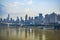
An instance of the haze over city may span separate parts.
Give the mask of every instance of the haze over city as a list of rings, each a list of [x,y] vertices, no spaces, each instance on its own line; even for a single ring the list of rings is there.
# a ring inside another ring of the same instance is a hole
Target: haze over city
[[[60,0],[0,0],[0,40],[60,40]]]
[[[8,14],[10,14],[12,18],[16,18],[18,16],[19,17],[23,17],[24,18],[27,13],[28,15],[29,16],[34,16],[32,17],[39,15],[37,14],[42,13],[44,17],[45,14],[52,14],[50,13],[54,12],[58,14],[60,14],[60,0],[0,0],[0,18],[3,17],[1,18],[6,18]]]

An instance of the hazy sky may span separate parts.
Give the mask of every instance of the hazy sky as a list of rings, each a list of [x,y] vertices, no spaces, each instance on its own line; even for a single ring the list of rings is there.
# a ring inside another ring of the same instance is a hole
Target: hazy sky
[[[10,14],[12,18],[16,18],[17,16],[20,17],[22,16],[23,17],[26,15],[24,14],[28,14],[28,16],[35,16],[39,14],[40,13],[44,14],[43,15],[52,13],[53,12],[58,13],[56,14],[60,14],[60,0],[0,0],[0,17],[4,18],[7,17],[8,14]]]

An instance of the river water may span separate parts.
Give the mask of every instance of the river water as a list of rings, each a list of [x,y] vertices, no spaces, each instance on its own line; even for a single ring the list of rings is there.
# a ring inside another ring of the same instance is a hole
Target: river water
[[[31,28],[27,28],[21,27],[16,28],[8,27],[5,28],[5,27],[1,28],[0,29],[0,40],[60,40],[60,30],[45,30],[37,28],[33,28],[35,27]]]

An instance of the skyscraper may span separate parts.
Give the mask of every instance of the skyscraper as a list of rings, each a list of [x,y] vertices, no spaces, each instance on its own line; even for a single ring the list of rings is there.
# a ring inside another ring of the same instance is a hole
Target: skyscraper
[[[20,23],[23,24],[24,24],[24,21],[22,17],[19,19],[21,19]]]
[[[44,20],[42,14],[43,13],[39,13],[39,16],[40,24],[44,24]]]
[[[57,19],[59,24],[60,24],[60,15],[57,15]]]
[[[45,24],[49,24],[50,23],[50,19],[49,14],[46,14],[45,17]]]
[[[38,25],[39,24],[40,24],[39,16],[36,16],[34,19],[34,24]]]
[[[2,18],[0,18],[0,24],[2,22]]]
[[[25,20],[26,22],[28,19],[28,15],[26,13]]]
[[[34,17],[29,17],[29,24],[33,24],[33,20],[34,22],[33,18]]]
[[[10,19],[10,14],[8,14],[7,21],[8,23]]]
[[[54,11],[51,15],[50,13],[50,23],[57,23],[57,15]]]
[[[38,17],[37,15],[34,20],[35,20],[35,24],[40,24],[38,25],[43,24],[44,24],[44,20],[42,14],[40,12]]]
[[[19,17],[17,15],[16,23],[19,23]]]
[[[45,15],[45,23],[48,24],[57,23],[57,14],[53,12],[52,14],[48,15],[49,14]]]

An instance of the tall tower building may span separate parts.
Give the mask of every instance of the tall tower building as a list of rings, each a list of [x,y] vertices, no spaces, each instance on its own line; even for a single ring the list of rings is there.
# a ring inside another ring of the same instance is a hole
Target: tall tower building
[[[26,22],[28,19],[28,15],[26,13],[25,20]]]
[[[57,14],[53,12],[53,13],[49,15],[45,15],[45,23],[48,24],[52,24],[57,23]]]
[[[53,12],[54,13],[50,14],[50,23],[56,23],[57,21],[57,14]]]
[[[50,22],[50,16],[51,15],[47,14],[45,16],[45,24],[49,24]]]
[[[41,12],[40,14],[39,12],[39,20],[40,24],[44,24],[44,19]]]
[[[8,13],[7,22],[9,22],[10,17],[10,13],[9,15]]]
[[[60,14],[57,15],[57,20],[60,25]]]
[[[9,21],[10,16],[8,13],[7,21],[8,19]]]
[[[17,16],[16,22],[19,23],[19,17]]]
[[[24,24],[24,21],[22,17],[19,19],[21,19],[20,23],[23,24]]]

